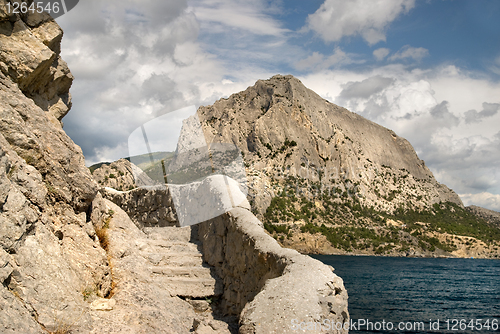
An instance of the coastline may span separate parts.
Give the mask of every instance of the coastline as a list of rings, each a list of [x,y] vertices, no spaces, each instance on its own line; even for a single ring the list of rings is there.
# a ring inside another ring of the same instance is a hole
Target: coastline
[[[424,250],[413,247],[407,250],[401,251],[397,249],[392,249],[386,252],[377,254],[373,249],[360,250],[356,249],[349,251],[333,247],[326,237],[320,234],[299,233],[295,233],[292,237],[281,240],[277,239],[278,243],[283,247],[290,248],[296,250],[300,253],[306,255],[336,255],[359,256],[394,257],[427,258],[463,258],[486,259],[500,260],[500,249],[497,244],[492,244],[487,250],[480,245],[476,248],[471,247],[470,249],[463,247],[451,252],[447,252],[440,249],[433,251]]]

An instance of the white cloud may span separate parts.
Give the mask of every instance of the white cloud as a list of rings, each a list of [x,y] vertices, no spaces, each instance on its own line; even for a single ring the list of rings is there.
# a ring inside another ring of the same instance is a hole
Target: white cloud
[[[72,89],[73,101],[72,111],[64,118],[65,129],[82,148],[86,156],[87,164],[103,161],[115,160],[128,155],[125,143],[130,132],[139,125],[161,114],[191,105],[198,105],[209,102],[242,88],[241,83],[250,82],[243,79],[237,84],[223,84],[224,66],[214,56],[201,48],[198,39],[200,26],[195,16],[188,8],[186,1],[124,1],[114,0],[104,2],[93,0],[80,3],[79,8],[59,18],[58,22],[65,32],[62,48],[62,56],[67,62],[75,77]],[[93,24],[99,25],[99,30],[94,29]]]
[[[245,30],[253,34],[262,35],[266,35],[281,36],[289,30],[281,28],[279,23],[273,19],[262,10],[265,5],[264,1],[244,1],[238,0],[234,1],[224,0],[213,0],[207,1],[193,1],[192,8],[195,14],[200,21],[204,21],[216,26],[220,25],[237,29]]]
[[[483,192],[475,194],[459,194],[465,206],[475,205],[493,210],[500,212],[500,195],[496,194],[492,194],[487,192]]]
[[[377,61],[381,61],[382,60],[386,58],[390,52],[390,50],[386,48],[380,48],[373,51],[373,54]]]
[[[385,32],[390,23],[402,14],[408,13],[408,11],[414,7],[415,0],[353,0],[349,1],[339,0],[326,0],[316,12],[308,16],[307,23],[307,27],[319,34],[321,38],[327,42],[338,41],[347,36],[361,35],[371,46],[381,41],[385,41]]]
[[[481,119],[493,116],[497,114],[500,109],[500,104],[498,103],[490,103],[484,102],[483,105],[483,110],[479,112],[475,110],[470,110],[465,113],[465,121],[467,124],[472,123],[476,123],[480,122]]]
[[[198,1],[174,0],[159,1],[153,0],[110,0],[106,1],[88,0],[79,4],[78,8],[57,19],[65,34],[62,47],[62,56],[67,62],[75,78],[72,89],[73,101],[72,111],[64,118],[65,130],[82,147],[88,164],[97,162],[114,160],[128,155],[126,148],[127,137],[137,126],[159,115],[191,105],[211,104],[218,99],[244,89],[259,79],[270,77],[275,73],[262,68],[261,64],[286,61],[286,57],[300,56],[302,51],[287,44],[285,35],[288,31],[269,15],[277,12],[279,8],[262,0],[252,2],[217,0]]]
[[[417,61],[419,61],[428,56],[429,54],[428,50],[422,47],[416,48],[407,45],[403,47],[399,50],[399,51],[390,57],[389,56],[389,60],[393,60],[391,61],[402,59],[413,59]]]
[[[355,55],[345,53],[338,46],[330,56],[326,56],[322,54],[317,52],[313,52],[310,56],[295,63],[295,68],[300,71],[309,70],[314,70],[316,71],[330,68],[336,66],[351,64],[356,62],[360,62],[353,59]]]
[[[498,56],[492,61],[489,67],[490,71],[498,75],[500,75],[500,56]]]
[[[344,88],[340,94],[339,99],[345,100],[355,98],[367,98],[376,93],[380,92],[394,82],[394,79],[381,76],[377,75],[366,79],[360,82],[349,82],[343,86]]]

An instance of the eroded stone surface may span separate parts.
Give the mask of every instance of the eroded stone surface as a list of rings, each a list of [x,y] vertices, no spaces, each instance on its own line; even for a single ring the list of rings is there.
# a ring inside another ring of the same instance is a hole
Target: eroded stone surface
[[[177,219],[171,196],[168,188],[161,186],[155,189],[137,188],[130,191],[117,191],[111,188],[107,188],[103,190],[104,196],[125,210],[130,217],[139,228],[155,226],[157,227],[174,226],[178,225]]]
[[[221,281],[203,260],[197,241],[192,238],[191,228],[167,227],[146,228],[145,232],[139,230],[124,211],[111,202],[106,201],[107,209],[113,211],[112,217],[109,221],[106,230],[109,240],[108,252],[113,275],[114,287],[110,303],[98,299],[91,311],[94,325],[92,333],[186,333],[190,332],[203,333],[206,327],[212,324],[218,325],[217,333],[230,333],[229,324],[214,318],[211,307],[204,298],[212,298],[222,294]]]
[[[223,278],[224,286],[223,310],[230,314],[240,314],[240,333],[293,333],[292,320],[321,322],[326,319],[331,322],[346,322],[349,318],[347,307],[347,292],[344,287],[342,279],[333,273],[331,268],[318,261],[290,249],[282,248],[273,238],[266,234],[257,218],[245,208],[237,208],[224,215],[199,225],[199,236],[203,243],[204,256],[208,263],[214,266],[218,275]],[[342,333],[347,331],[331,331]]]
[[[69,90],[72,77],[66,65],[59,57],[59,47],[62,31],[48,15],[8,15],[5,11],[5,0],[0,2],[0,243],[0,261],[3,265],[0,271],[0,333],[36,333],[66,329],[76,333],[87,333],[93,327],[85,296],[85,290],[103,296],[111,289],[111,279],[105,251],[99,245],[92,222],[87,214],[97,191],[97,186],[84,164],[84,158],[80,148],[74,144],[62,129],[60,121],[70,107]],[[57,103],[58,112],[51,107]]]

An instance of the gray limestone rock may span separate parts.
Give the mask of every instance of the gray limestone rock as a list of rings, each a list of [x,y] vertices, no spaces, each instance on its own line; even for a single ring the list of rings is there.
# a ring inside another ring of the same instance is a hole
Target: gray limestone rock
[[[248,182],[254,210],[262,216],[270,202],[284,185],[288,176],[305,180],[309,183],[319,184],[318,189],[301,189],[308,193],[321,190],[321,195],[330,195],[336,190],[355,192],[362,205],[378,207],[380,211],[391,212],[402,204],[417,209],[431,206],[442,201],[450,201],[464,206],[457,194],[437,182],[423,161],[419,159],[409,142],[392,131],[327,101],[306,87],[297,79],[290,75],[285,76],[277,75],[267,80],[260,80],[246,90],[217,101],[212,105],[199,107],[198,114],[207,143],[234,143],[242,151],[247,167]],[[279,188],[271,185],[276,182],[281,183]],[[391,178],[384,176],[391,173]],[[375,184],[380,184],[377,191]],[[413,198],[410,202],[408,196]]]
[[[468,210],[468,211],[485,220],[491,224],[495,225],[500,228],[500,212],[483,208],[478,206],[472,205],[465,208]]]
[[[127,159],[121,159],[116,161],[109,164],[103,164],[92,172],[92,176],[95,181],[102,187],[109,187],[119,191],[126,191],[131,190],[137,187],[134,177],[134,167]]]
[[[117,191],[111,188],[104,188],[103,193],[104,197],[121,207],[130,217],[139,228],[155,226],[161,227],[168,226],[174,226],[178,225],[178,221],[176,215],[173,205],[171,196],[168,188],[161,186],[156,188],[138,188],[128,191]]]
[[[93,326],[86,297],[91,294],[105,296],[111,288],[111,279],[106,252],[100,247],[91,218],[88,213],[97,191],[97,186],[84,164],[84,158],[80,148],[74,144],[62,129],[60,121],[70,107],[69,89],[72,77],[66,65],[59,57],[59,45],[63,32],[48,15],[5,15],[5,0],[0,0],[0,260],[1,264],[0,275],[0,333],[39,333],[49,331],[53,332],[65,330],[77,333],[88,333]]]
[[[265,233],[258,220],[250,211],[237,207],[226,214],[199,225],[199,237],[203,244],[204,257],[209,264],[214,266],[218,275],[223,278],[224,288],[222,307],[226,313],[239,315],[240,333],[294,333],[293,321],[317,322],[344,323],[349,321],[349,314],[347,308],[347,292],[344,287],[342,279],[333,273],[331,268],[316,260],[290,249],[282,248],[272,237]],[[345,330],[332,330],[331,333],[347,333]]]
[[[187,333],[197,330],[202,323],[211,323],[215,321],[211,312],[204,312],[210,307],[202,305],[201,301],[193,303],[192,298],[202,299],[221,294],[219,278],[214,276],[210,269],[202,259],[196,243],[193,243],[191,229],[174,227],[146,228],[144,232],[137,228],[124,211],[110,201],[106,201],[106,208],[113,211],[105,232],[109,238],[108,253],[111,261],[114,286],[110,299],[96,299],[90,307],[94,326],[91,333]],[[225,330],[222,326],[216,333],[230,333],[227,322]]]

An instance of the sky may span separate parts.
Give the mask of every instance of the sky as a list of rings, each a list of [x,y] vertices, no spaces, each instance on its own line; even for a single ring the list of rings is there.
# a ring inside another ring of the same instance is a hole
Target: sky
[[[65,32],[62,45],[62,57],[68,64],[75,78],[71,91],[73,102],[72,110],[63,120],[65,130],[82,149],[88,165],[102,161],[112,161],[128,156],[128,137],[142,124],[162,115],[182,108],[212,104],[218,99],[243,90],[260,79],[266,79],[276,74],[292,74],[321,96],[392,130],[409,141],[437,179],[458,193],[466,205],[473,204],[500,211],[500,19],[500,0],[260,0],[252,1],[230,0],[85,0],[56,20]]]

